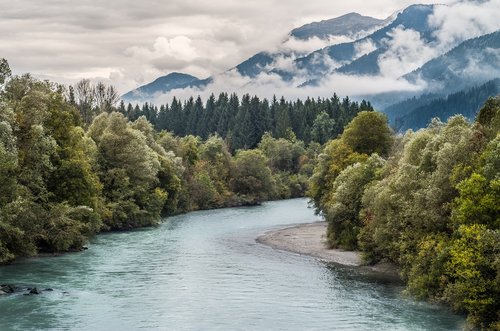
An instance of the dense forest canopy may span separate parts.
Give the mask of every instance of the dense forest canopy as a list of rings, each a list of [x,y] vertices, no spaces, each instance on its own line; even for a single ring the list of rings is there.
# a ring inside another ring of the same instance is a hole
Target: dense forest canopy
[[[240,98],[235,94],[221,93],[217,98],[212,94],[205,102],[200,98],[191,98],[183,102],[174,97],[170,104],[164,104],[159,107],[146,103],[141,106],[129,104],[120,103],[118,111],[125,115],[131,122],[143,115],[158,130],[165,130],[173,133],[178,136],[193,135],[206,139],[211,135],[216,133],[226,141],[232,151],[256,148],[264,132],[268,132],[277,138],[288,138],[292,132],[295,137],[307,144],[313,141],[322,144],[342,133],[344,127],[361,111],[373,111],[372,105],[364,100],[359,103],[351,101],[348,97],[341,99],[335,94],[329,99],[314,99],[308,98],[304,101],[299,99],[293,102],[287,101],[283,97],[279,100],[275,97],[270,101],[246,94]]]

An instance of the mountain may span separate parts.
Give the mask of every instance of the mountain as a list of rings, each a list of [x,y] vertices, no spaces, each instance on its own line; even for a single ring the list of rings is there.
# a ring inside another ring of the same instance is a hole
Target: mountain
[[[201,87],[209,83],[210,79],[206,79],[202,80],[194,76],[182,73],[173,72],[165,76],[160,77],[152,82],[137,88],[123,95],[122,98],[125,102],[143,102],[151,100],[154,95],[158,93],[165,93],[175,89],[181,89],[189,87]]]
[[[429,89],[446,91],[451,92],[459,90],[485,80],[494,79],[500,76],[500,29],[498,31],[472,39],[466,40],[445,54],[431,60],[418,69],[404,76],[404,78],[412,82],[423,80],[429,84]]]
[[[410,29],[420,33],[421,38],[430,43],[435,39],[432,32],[435,30],[428,24],[428,17],[434,13],[435,7],[440,5],[412,5],[401,12],[397,14],[396,18],[380,29],[365,37],[352,42],[334,45],[313,52],[302,58],[297,59],[296,63],[299,69],[306,70],[313,79],[317,80],[326,74],[330,73],[334,70],[340,73],[355,75],[374,75],[379,73],[378,58],[381,54],[387,50],[388,41],[393,39],[392,32],[397,28]],[[365,53],[366,49],[370,50]]]
[[[408,114],[412,112],[417,108],[426,106],[435,100],[441,98],[446,97],[446,95],[439,94],[435,93],[425,93],[419,96],[413,96],[403,101],[398,102],[382,109],[382,112],[386,114],[391,125],[395,126],[396,119],[403,117]]]
[[[429,61],[416,70],[402,77],[412,83],[425,82],[427,93],[396,103],[383,109],[390,121],[398,130],[415,129],[425,126],[434,116],[443,120],[452,115],[460,113],[467,117],[472,118],[478,108],[488,97],[497,95],[500,91],[500,30],[495,32],[465,41],[446,53]]]
[[[254,78],[260,73],[268,66],[272,64],[275,60],[276,54],[272,54],[267,52],[262,52],[255,55],[236,66],[235,69],[243,76]]]
[[[378,19],[361,15],[357,13],[349,13],[336,18],[310,23],[302,26],[291,31],[290,36],[297,38],[295,39],[306,40],[315,37],[322,39],[327,39],[331,36],[350,36],[354,37],[362,32],[371,30],[382,24],[385,21]]]
[[[288,37],[303,40],[315,37],[322,39],[327,39],[331,36],[338,36],[353,37],[374,29],[385,21],[355,13],[351,13],[339,17],[324,21],[310,23],[295,29],[289,33]],[[179,73],[172,73],[161,77],[150,83],[140,87],[123,95],[122,98],[125,102],[143,102],[153,99],[153,96],[158,93],[165,93],[175,89],[190,87],[202,87],[211,82],[211,77],[203,80],[190,75]],[[254,78],[260,73],[267,69],[275,62],[278,57],[288,57],[295,56],[292,51],[288,50],[274,53],[264,52],[258,53],[236,66],[231,70],[236,70],[243,76]],[[282,78],[292,79],[294,75],[290,75],[286,72],[276,68],[272,68],[268,71],[279,74]]]
[[[293,30],[289,33],[289,38],[295,38],[299,40],[307,40],[314,37],[324,40],[328,40],[331,36],[344,37],[348,39],[357,39],[360,35],[367,34],[371,31],[382,25],[387,20],[382,20],[366,16],[363,16],[357,13],[350,13],[345,15],[335,18],[318,22],[313,22],[302,26]],[[253,56],[239,64],[235,68],[241,75],[253,78],[267,69],[273,64],[278,57],[289,57],[294,55],[292,51],[284,51],[275,53],[263,52],[259,53]],[[287,72],[275,68],[268,70],[279,74],[284,78],[291,78]]]
[[[404,131],[408,129],[416,130],[423,127],[427,126],[433,118],[438,118],[444,122],[451,116],[458,114],[463,115],[470,120],[474,119],[479,109],[489,97],[498,95],[500,92],[500,79],[495,79],[479,86],[451,94],[446,97],[434,99],[430,101],[418,98],[406,103],[405,106],[419,105],[409,112],[395,119],[394,124],[395,129],[399,131]]]

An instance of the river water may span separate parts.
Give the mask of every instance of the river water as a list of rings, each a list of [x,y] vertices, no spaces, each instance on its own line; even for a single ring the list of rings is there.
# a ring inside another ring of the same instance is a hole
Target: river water
[[[304,198],[268,203],[255,207],[195,212],[170,218],[157,228],[99,235],[90,242],[88,251],[55,257],[27,259],[8,266],[0,267],[0,284],[11,283],[21,286],[51,287],[55,291],[29,296],[18,294],[0,297],[0,330],[200,330],[459,330],[464,328],[464,318],[452,314],[442,307],[414,301],[402,295],[402,287],[352,269],[327,265],[313,258],[276,250],[255,242],[256,237],[266,231],[286,225],[318,220]]]

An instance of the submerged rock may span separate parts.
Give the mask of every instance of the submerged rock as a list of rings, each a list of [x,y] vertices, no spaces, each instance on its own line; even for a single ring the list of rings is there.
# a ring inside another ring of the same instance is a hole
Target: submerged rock
[[[32,288],[29,293],[30,294],[35,294],[37,295],[42,293],[42,291],[35,287],[36,288]]]
[[[0,285],[0,296],[8,295],[16,293],[23,293],[24,291],[24,295],[38,295],[43,293],[44,292],[52,292],[55,290],[52,288],[44,288],[43,290],[39,288],[35,287],[19,287],[14,285],[8,284],[3,284],[5,285]]]
[[[0,291],[4,292],[6,294],[10,294],[16,292],[17,289],[18,291],[18,287],[15,286],[10,284],[6,284],[4,285],[0,285]]]

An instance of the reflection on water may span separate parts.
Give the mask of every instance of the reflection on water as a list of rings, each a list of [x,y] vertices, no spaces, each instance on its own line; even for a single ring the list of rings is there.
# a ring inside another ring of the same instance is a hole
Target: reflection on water
[[[458,330],[463,328],[464,318],[451,314],[443,308],[413,301],[401,295],[402,287],[347,268],[327,265],[311,258],[273,249],[255,242],[255,237],[269,229],[317,220],[305,199],[284,201],[267,203],[257,207],[196,212],[170,218],[157,228],[100,235],[91,242],[87,251],[58,257],[29,259],[0,268],[0,283],[12,283],[20,285],[55,288],[53,292],[35,296],[18,295],[0,298],[0,330],[36,330],[47,329],[100,330],[327,330]]]

